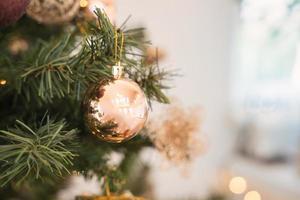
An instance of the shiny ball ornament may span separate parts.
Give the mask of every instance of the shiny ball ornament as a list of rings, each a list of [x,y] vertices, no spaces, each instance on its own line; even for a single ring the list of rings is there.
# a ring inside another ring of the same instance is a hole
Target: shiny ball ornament
[[[137,83],[127,79],[118,79],[111,82],[107,82],[105,83],[101,82],[89,88],[83,102],[85,122],[90,132],[106,142],[119,143],[130,139],[136,135],[144,126],[146,122],[148,114],[148,104],[145,95]]]
[[[27,9],[27,13],[30,17],[34,19],[40,23],[49,25],[52,24],[60,24],[72,20],[78,12],[80,7],[80,0],[31,0],[31,1]]]
[[[3,27],[16,22],[19,18],[20,19],[25,12],[27,5],[28,7],[29,1],[30,0],[0,0],[0,27]]]

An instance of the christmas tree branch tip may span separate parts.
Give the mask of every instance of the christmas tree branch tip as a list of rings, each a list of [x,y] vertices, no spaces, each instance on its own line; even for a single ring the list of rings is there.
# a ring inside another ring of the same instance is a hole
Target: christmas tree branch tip
[[[16,121],[15,127],[4,130],[0,130],[0,137],[2,142],[0,146],[0,183],[2,187],[9,183],[14,183],[19,186],[24,180],[28,181],[38,179],[42,179],[51,176],[55,176],[59,177],[69,172],[67,167],[72,165],[72,160],[75,156],[72,150],[76,144],[76,129],[72,129],[68,130],[65,120],[55,121],[48,118],[39,125],[35,125],[31,127],[20,121]]]

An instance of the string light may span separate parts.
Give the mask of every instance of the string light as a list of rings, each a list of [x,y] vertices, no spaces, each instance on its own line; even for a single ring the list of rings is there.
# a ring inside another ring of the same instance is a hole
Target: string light
[[[0,85],[6,85],[7,81],[3,79],[0,79]]]
[[[256,191],[250,191],[245,195],[244,200],[261,200],[261,195]]]
[[[88,0],[80,0],[80,7],[84,8],[88,6]]]
[[[230,182],[229,184],[229,188],[232,193],[237,194],[241,194],[245,192],[247,188],[247,184],[246,180],[242,177],[233,177]]]

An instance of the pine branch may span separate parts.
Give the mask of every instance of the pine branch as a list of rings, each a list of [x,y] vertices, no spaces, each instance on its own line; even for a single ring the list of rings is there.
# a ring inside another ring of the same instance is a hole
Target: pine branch
[[[83,24],[85,32],[83,36],[79,34],[79,28],[74,30],[72,34],[68,33],[67,36],[55,38],[47,42],[41,41],[35,48],[31,48],[29,52],[23,56],[20,61],[11,63],[7,65],[0,60],[0,77],[7,77],[10,81],[9,87],[18,92],[18,96],[24,98],[27,102],[32,101],[41,106],[46,103],[51,103],[56,98],[75,97],[79,101],[89,85],[103,79],[112,80],[111,67],[120,59],[127,72],[130,70],[136,70],[136,76],[145,75],[138,82],[144,90],[150,100],[157,100],[165,103],[169,102],[163,92],[165,88],[161,82],[167,77],[169,72],[156,73],[160,69],[155,65],[148,69],[141,64],[144,59],[143,55],[149,42],[145,38],[144,29],[140,28],[128,29],[122,30],[112,25],[105,13],[97,10],[98,22],[90,24]],[[121,41],[122,34],[124,37],[124,48],[121,55],[119,55],[122,46]],[[115,36],[118,36],[117,44],[115,44]],[[117,52],[115,52],[115,46],[117,46]],[[136,81],[138,77],[134,77]]]
[[[126,74],[141,86],[149,100],[149,104],[153,100],[163,103],[169,103],[169,100],[163,91],[170,88],[162,81],[166,81],[176,75],[173,71],[160,70],[158,64],[149,65],[144,62],[145,57],[143,55],[149,42],[145,40],[144,28],[137,28],[126,30],[117,29],[108,21],[107,16],[99,11],[96,13],[98,17],[98,26],[93,25],[89,28],[93,37],[89,38],[87,42],[91,53],[94,52],[103,52],[103,54],[97,54],[93,56],[94,61],[99,61],[112,65],[116,62],[115,58],[120,59],[125,67]],[[117,52],[119,52],[121,47],[121,35],[124,34],[125,48],[122,56],[115,55],[114,48],[115,44],[114,37],[118,34]],[[110,41],[109,45],[102,45],[103,41]],[[108,57],[110,61],[106,60]]]
[[[70,92],[71,82],[72,84],[73,80],[71,76],[73,72],[70,66],[71,55],[73,50],[69,47],[72,45],[71,35],[67,35],[67,36],[56,42],[51,41],[48,43],[41,44],[42,47],[39,50],[35,55],[35,59],[30,63],[24,69],[21,75],[23,85],[26,84],[26,91],[32,91],[36,90],[39,97],[44,100],[49,102],[54,97],[62,98]],[[31,94],[26,94],[27,97]],[[31,90],[27,88],[30,86]]]
[[[135,28],[126,30],[118,28],[112,25],[105,13],[98,10],[94,13],[98,16],[98,20],[96,24],[87,24],[85,28],[89,36],[86,40],[87,49],[92,58],[91,62],[100,62],[106,65],[114,65],[117,61],[121,61],[123,65],[129,65],[131,61],[141,60],[141,56],[133,57],[132,55],[137,52],[144,52],[149,42],[145,40],[145,28]],[[119,55],[122,45],[122,34],[124,37],[124,46],[122,51],[122,55]],[[115,46],[117,46],[117,51],[115,51]],[[115,38],[117,35],[117,44]],[[129,60],[128,55],[132,57]]]
[[[144,91],[150,101],[154,100],[165,103],[169,102],[163,91],[169,88],[164,81],[174,76],[173,72],[160,70],[158,65],[147,65],[144,61],[144,53],[149,42],[145,40],[144,28],[128,29],[121,29],[112,25],[104,13],[97,11],[98,22],[93,24],[84,24],[86,32],[80,35],[78,27],[74,29],[72,33],[68,33],[65,37],[58,36],[48,41],[41,40],[35,47],[31,47],[28,52],[15,61],[11,58],[0,60],[0,77],[9,81],[4,90],[0,90],[0,96],[10,96],[22,109],[14,109],[14,116],[28,116],[28,111],[42,111],[47,109],[59,112],[62,117],[68,117],[69,123],[79,127],[82,122],[80,115],[80,102],[87,88],[93,83],[101,81],[110,81],[112,78],[110,66],[114,65],[120,59],[125,68],[125,75],[136,81]],[[57,122],[50,120],[46,124],[30,127],[19,123],[16,128],[1,132],[0,138],[5,142],[0,147],[0,176],[2,185],[12,182],[21,183],[26,180],[46,178],[49,174],[61,176],[68,171],[68,166],[72,164],[74,153],[70,150],[76,130],[66,131],[66,123],[62,121]],[[111,151],[113,147],[121,151],[131,151],[140,150],[143,146],[150,145],[145,139],[138,137],[122,145],[100,144],[93,140],[81,146],[78,151],[79,156],[75,163],[74,169],[81,171],[93,170],[100,176],[105,175],[106,163],[103,156]],[[111,124],[100,127],[110,134],[113,127]],[[125,41],[121,57],[118,53],[122,47],[121,38],[124,34]],[[115,44],[115,37],[117,31],[119,43]],[[116,44],[118,50],[116,55],[115,46]],[[1,112],[8,108],[1,108]]]
[[[168,97],[164,94],[163,90],[170,89],[170,86],[166,85],[166,81],[171,79],[172,77],[177,75],[175,71],[173,71],[161,70],[158,65],[149,64],[145,63],[147,62],[141,61],[140,68],[135,67],[127,71],[127,72],[132,79],[139,84],[144,91],[149,100],[149,104],[151,105],[151,100],[157,101],[161,103],[166,103],[166,104],[170,103]]]
[[[14,182],[18,185],[25,181],[27,181],[32,178],[37,179],[42,179],[50,176],[63,176],[63,174],[69,172],[67,166],[72,165],[72,160],[75,155],[71,150],[75,143],[75,139],[76,129],[66,130],[66,122],[63,120],[56,122],[47,118],[46,124],[42,122],[39,126],[30,127],[18,120],[15,127],[7,130],[0,130],[0,138],[5,142],[0,145],[0,184],[3,186],[10,182]]]

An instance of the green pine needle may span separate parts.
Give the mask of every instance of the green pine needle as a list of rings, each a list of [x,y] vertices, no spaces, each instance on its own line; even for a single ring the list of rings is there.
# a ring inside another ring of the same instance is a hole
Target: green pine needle
[[[10,129],[0,131],[0,137],[5,143],[0,146],[0,185],[4,186],[11,181],[19,184],[31,177],[38,179],[42,179],[50,175],[53,176],[61,176],[65,173],[69,173],[67,166],[72,165],[72,160],[75,155],[70,149],[74,144],[76,142],[74,141],[77,130],[76,129],[66,130],[66,122],[63,120],[56,122],[48,118],[47,122],[38,127],[31,128],[21,121],[17,121],[16,126]]]
[[[157,64],[151,65],[144,62],[146,56],[145,51],[150,43],[146,40],[144,28],[127,29],[124,24],[118,28],[111,23],[105,14],[98,10],[96,13],[99,21],[90,23],[82,22],[84,32],[79,28],[76,19],[76,24],[70,24],[60,27],[52,27],[50,32],[40,25],[32,23],[32,27],[37,26],[37,34],[25,31],[23,36],[28,39],[29,49],[20,55],[10,55],[8,50],[0,59],[0,79],[6,79],[8,83],[0,88],[0,108],[2,116],[0,125],[1,130],[10,125],[15,118],[29,117],[28,124],[18,121],[16,127],[0,131],[0,187],[12,183],[18,184],[36,179],[49,181],[53,177],[60,177],[65,175],[72,164],[75,156],[72,150],[75,143],[76,129],[68,129],[65,121],[48,120],[38,125],[32,124],[34,116],[41,118],[40,114],[47,110],[56,113],[62,118],[66,118],[70,124],[84,130],[80,105],[86,91],[92,84],[101,81],[108,81],[112,80],[111,67],[120,60],[125,69],[124,76],[132,79],[138,83],[145,93],[149,102],[154,101],[170,103],[164,91],[169,88],[165,82],[175,74],[171,71],[160,70]],[[138,137],[124,144],[116,145],[100,143],[93,139],[86,144],[81,140],[81,147],[76,151],[79,156],[75,160],[72,168],[87,172],[92,170],[97,173],[99,177],[106,175],[104,155],[118,147],[119,151],[139,151],[142,147],[152,145],[142,139]],[[113,124],[104,124],[98,129],[103,129],[108,134],[112,134]],[[0,47],[4,47],[10,37],[5,31],[5,39],[0,40]],[[120,56],[122,33],[124,37],[124,48]],[[118,41],[115,45],[116,31],[118,36]],[[19,32],[19,28],[11,31]],[[118,53],[114,52],[117,45]]]
[[[163,91],[168,88],[161,83],[170,75],[168,71],[160,73],[157,65],[154,65],[149,68],[145,67],[143,63],[145,51],[149,44],[145,37],[145,28],[139,28],[125,29],[124,26],[120,28],[114,26],[103,11],[97,10],[98,21],[95,23],[89,23],[83,22],[85,33],[80,33],[79,29],[74,27],[71,31],[66,31],[65,36],[58,35],[47,41],[39,40],[38,44],[31,47],[29,51],[24,54],[18,62],[11,59],[12,63],[7,63],[4,59],[0,59],[0,78],[4,78],[9,80],[9,87],[13,93],[17,91],[17,97],[25,100],[24,104],[31,101],[42,107],[45,103],[52,103],[57,99],[72,97],[80,101],[86,90],[91,84],[105,79],[108,80],[112,79],[111,67],[120,61],[125,68],[126,73],[137,82],[144,90],[149,100],[155,100],[165,103],[169,102]],[[124,37],[124,45],[121,44],[122,38],[122,34]],[[134,78],[129,71],[134,71]],[[115,39],[117,35],[117,44]],[[114,51],[117,46],[117,52]],[[121,45],[123,48],[121,52]],[[136,77],[141,75],[143,77]]]

